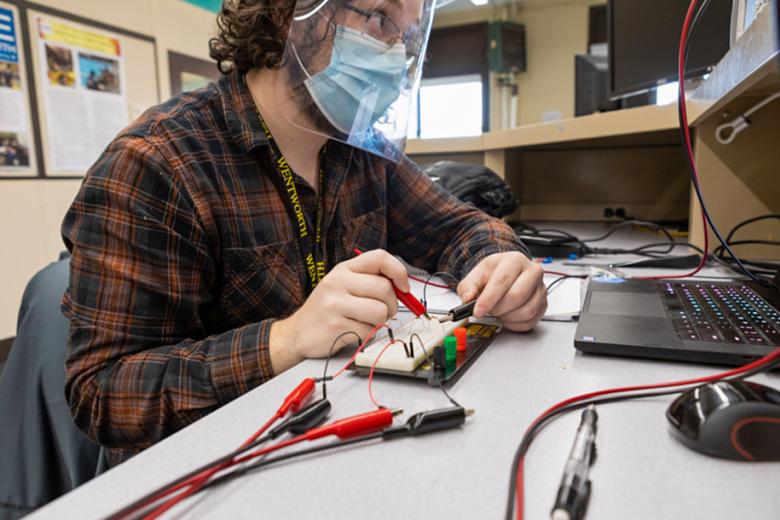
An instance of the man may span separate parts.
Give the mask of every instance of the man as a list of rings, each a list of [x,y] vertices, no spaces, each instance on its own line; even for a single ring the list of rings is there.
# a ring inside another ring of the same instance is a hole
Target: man
[[[350,329],[362,336],[397,313],[397,303],[391,283],[408,292],[407,270],[393,255],[430,272],[445,271],[462,280],[456,289],[465,302],[479,297],[474,314],[496,316],[508,330],[525,331],[537,324],[547,306],[541,268],[528,259],[511,228],[444,193],[401,153],[411,94],[419,81],[421,61],[434,9],[434,0],[394,0],[273,2],[266,0],[227,0],[218,18],[219,36],[211,42],[211,53],[225,73],[217,85],[175,98],[148,112],[115,139],[89,173],[63,224],[64,240],[73,254],[70,287],[62,303],[71,323],[66,392],[77,424],[108,450],[114,464],[192,422],[305,359],[325,356],[335,337]]]

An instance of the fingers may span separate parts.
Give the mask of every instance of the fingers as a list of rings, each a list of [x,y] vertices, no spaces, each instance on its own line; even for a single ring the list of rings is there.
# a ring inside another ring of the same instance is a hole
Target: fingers
[[[368,325],[369,328],[385,322],[390,319],[389,310],[387,306],[384,302],[369,298],[361,298],[349,296],[343,300],[340,307],[337,312],[342,316],[348,319]]]
[[[403,292],[409,292],[410,288],[407,271],[404,265],[396,258],[383,250],[373,250],[362,254],[346,262],[345,265],[352,271],[358,273],[378,275],[382,275],[388,278]]]
[[[546,299],[546,291],[542,282],[542,276],[537,274],[535,269],[527,269],[522,272],[509,289],[493,308],[489,311],[492,316],[501,317],[513,311],[523,311],[525,314],[521,316],[522,320],[526,320],[531,319],[536,312],[541,301]]]
[[[398,300],[391,283],[389,279],[383,276],[358,273],[353,273],[346,282],[345,288],[348,293],[356,297],[377,300],[385,304],[387,309],[388,318],[396,315],[398,311]]]
[[[529,299],[519,306],[515,304],[514,308],[510,308],[506,312],[499,314],[494,314],[503,324],[512,324],[517,327],[520,326],[528,326],[525,330],[529,330],[542,318],[547,307],[547,299],[546,290],[542,287],[538,287]]]
[[[523,265],[517,258],[509,257],[505,257],[496,265],[489,277],[479,297],[475,306],[474,313],[475,317],[482,317],[489,313],[492,313],[493,309],[509,290],[523,270]]]
[[[505,329],[514,332],[527,332],[533,329],[543,317],[547,309],[546,299],[538,312],[531,320],[515,322],[500,320]]]
[[[467,276],[460,282],[457,288],[457,292],[461,299],[464,303],[469,302],[477,298],[480,293],[487,282],[490,273],[495,262],[492,257],[488,257],[481,262],[469,272]]]

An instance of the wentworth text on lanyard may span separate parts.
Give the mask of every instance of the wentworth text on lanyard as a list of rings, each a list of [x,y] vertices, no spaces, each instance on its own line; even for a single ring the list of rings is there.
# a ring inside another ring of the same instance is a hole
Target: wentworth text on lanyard
[[[259,120],[272,150],[281,182],[280,191],[286,194],[285,201],[292,219],[298,230],[302,254],[304,255],[305,268],[308,275],[311,291],[315,288],[325,275],[325,263],[321,249],[321,228],[324,210],[323,203],[324,171],[320,168],[318,183],[317,210],[315,236],[313,241],[307,220],[305,216],[294,180],[292,171],[286,159],[276,144],[268,127],[258,110]]]

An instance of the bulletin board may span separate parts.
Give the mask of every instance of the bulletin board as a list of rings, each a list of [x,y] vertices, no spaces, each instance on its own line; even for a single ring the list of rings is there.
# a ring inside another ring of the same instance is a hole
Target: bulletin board
[[[14,5],[0,1],[0,178],[20,178],[33,177],[37,175],[35,136],[30,100],[30,79],[27,74],[26,58],[23,45],[25,32],[21,21],[19,9]]]
[[[49,177],[75,177],[83,176],[117,134],[146,109],[159,103],[159,94],[155,40],[150,37],[134,34],[56,12],[44,12],[30,8],[26,11],[30,43],[31,62],[36,86],[37,116],[45,175]]]

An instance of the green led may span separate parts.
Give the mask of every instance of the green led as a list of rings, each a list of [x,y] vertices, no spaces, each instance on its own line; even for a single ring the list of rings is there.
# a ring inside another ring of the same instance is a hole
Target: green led
[[[455,361],[457,357],[457,338],[454,336],[447,336],[444,340],[444,344],[446,355],[446,361]]]

